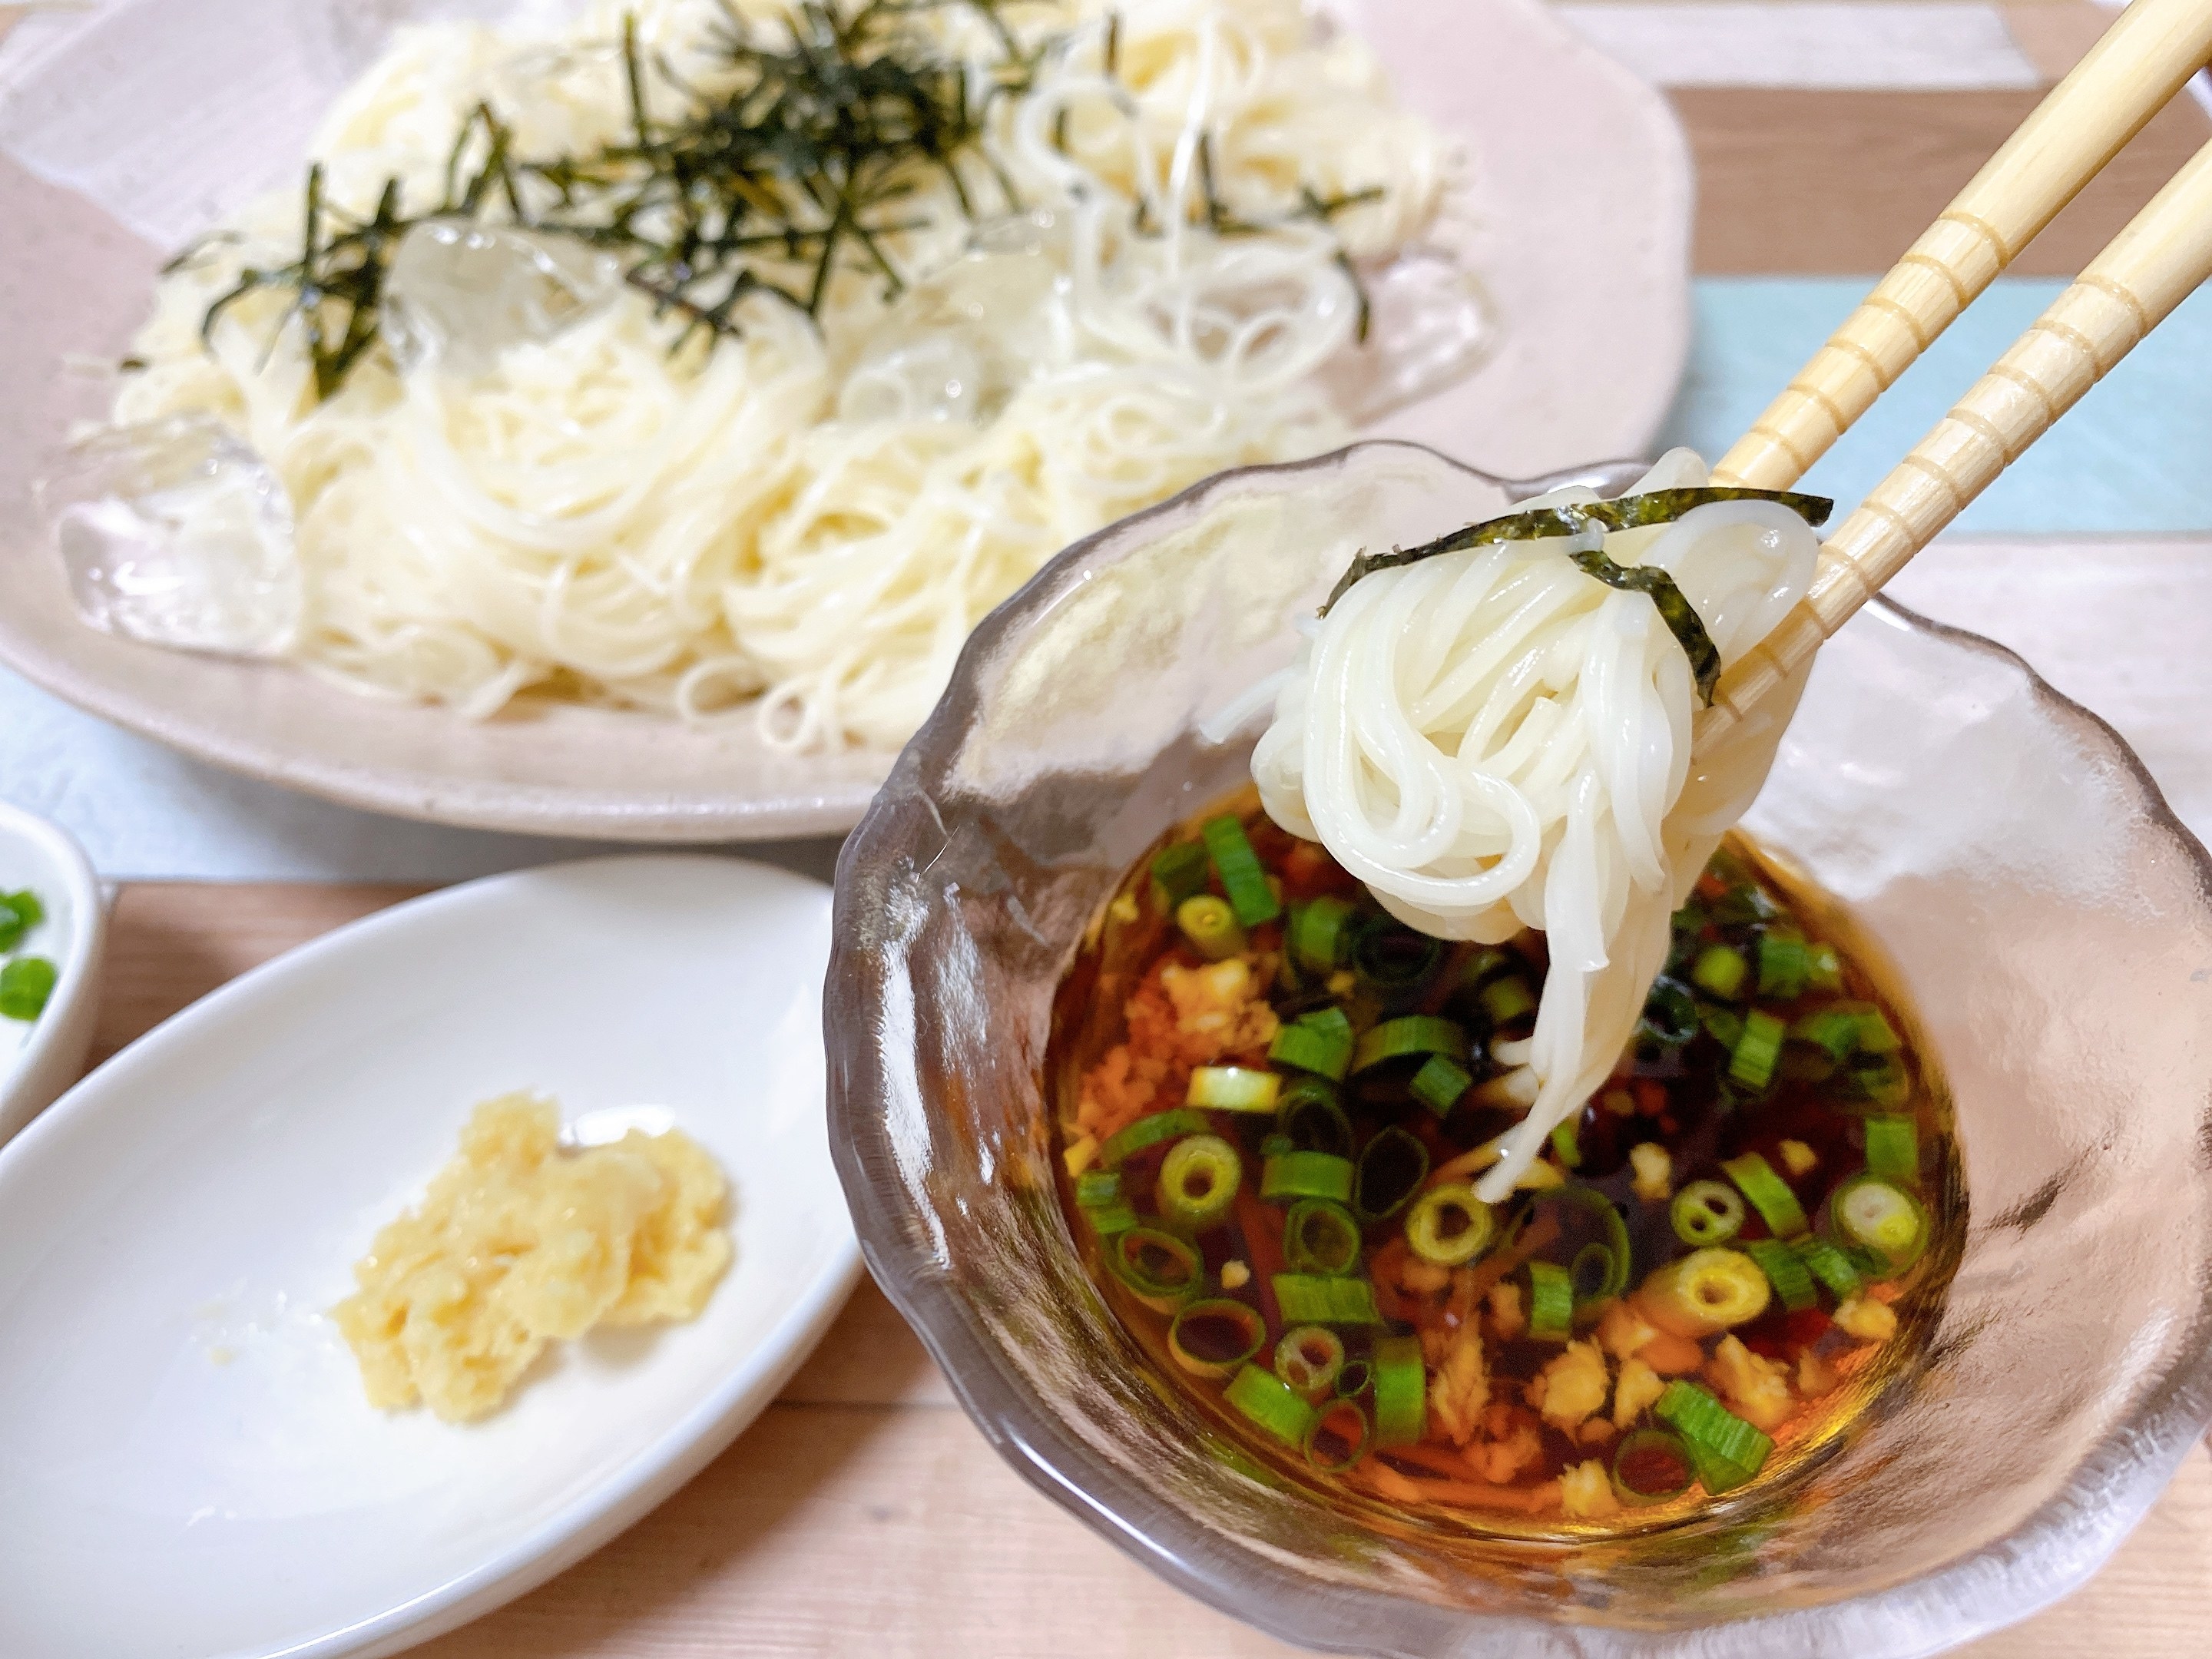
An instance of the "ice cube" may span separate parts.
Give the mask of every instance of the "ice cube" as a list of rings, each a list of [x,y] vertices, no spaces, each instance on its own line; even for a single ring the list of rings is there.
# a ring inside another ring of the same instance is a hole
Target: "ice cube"
[[[416,224],[401,239],[385,283],[383,331],[388,345],[403,372],[433,362],[468,375],[494,368],[500,353],[514,345],[545,343],[605,305],[621,288],[623,269],[617,256],[570,237],[441,218]]]
[[[293,510],[283,484],[265,461],[218,420],[194,412],[105,430],[70,447],[37,491],[77,609],[87,623],[110,633],[164,647],[246,656],[277,655],[289,646],[300,625],[303,591],[295,553]]]
[[[1066,335],[1065,280],[1056,262],[1027,240],[1049,230],[1024,217],[1024,237],[983,244],[906,291],[865,343],[840,395],[839,415],[848,420],[896,419],[986,422],[994,419],[1029,378],[1061,359]]]
[[[1363,269],[1361,277],[1371,307],[1367,340],[1346,347],[1323,369],[1323,381],[1339,408],[1352,421],[1364,425],[1423,399],[1466,377],[1486,359],[1497,343],[1492,304],[1479,280],[1449,252],[1417,246],[1378,266]]]

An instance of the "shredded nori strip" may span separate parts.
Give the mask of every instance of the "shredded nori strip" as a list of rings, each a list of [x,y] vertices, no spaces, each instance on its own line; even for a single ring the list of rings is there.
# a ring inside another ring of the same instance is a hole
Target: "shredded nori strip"
[[[1671,523],[1698,507],[1725,501],[1753,500],[1778,503],[1818,529],[1832,512],[1832,500],[1793,492],[1718,486],[1662,489],[1607,501],[1534,509],[1472,525],[1413,549],[1357,556],[1321,608],[1324,616],[1358,580],[1378,570],[1407,565],[1430,557],[1501,543],[1575,537],[1594,522],[1609,532]],[[1620,567],[1599,550],[1571,555],[1584,573],[1616,588],[1649,594],[1690,661],[1702,699],[1710,707],[1721,669],[1718,653],[1697,613],[1667,573],[1654,567]]]

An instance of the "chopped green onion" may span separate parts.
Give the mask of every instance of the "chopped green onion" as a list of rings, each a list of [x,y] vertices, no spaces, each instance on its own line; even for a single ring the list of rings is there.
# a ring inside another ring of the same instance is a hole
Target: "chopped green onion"
[[[1181,1231],[1198,1232],[1225,1221],[1241,1187],[1242,1161],[1236,1147],[1215,1134],[1190,1135],[1175,1144],[1163,1162],[1156,1184],[1158,1206],[1164,1220]]]
[[[1354,1044],[1347,1021],[1340,1034],[1329,1024],[1304,1018],[1281,1026],[1268,1050],[1269,1060],[1334,1080],[1340,1080],[1348,1070]],[[1331,1009],[1340,1021],[1344,1020],[1340,1011]]]
[[[1818,944],[1811,946],[1808,951],[1806,981],[1808,988],[1831,993],[1839,993],[1844,988],[1841,957],[1833,946],[1826,944]]]
[[[1109,1267],[1141,1302],[1158,1312],[1171,1313],[1192,1298],[1203,1278],[1203,1264],[1196,1250],[1186,1241],[1156,1228],[1140,1226],[1122,1231],[1107,1242],[1106,1256]]]
[[[27,1022],[37,1020],[46,1006],[58,979],[55,964],[42,957],[19,957],[0,967],[0,1017]]]
[[[1407,1214],[1404,1230],[1411,1251],[1423,1261],[1438,1266],[1456,1267],[1471,1261],[1486,1249],[1495,1231],[1495,1217],[1490,1206],[1478,1199],[1471,1184],[1456,1182],[1431,1188],[1421,1194]]]
[[[1212,1120],[1184,1106],[1178,1106],[1170,1113],[1152,1113],[1150,1117],[1141,1117],[1117,1134],[1109,1134],[1103,1146],[1099,1146],[1099,1164],[1114,1171],[1134,1156],[1164,1142],[1182,1139],[1184,1134],[1205,1134],[1212,1129]]]
[[[1790,1001],[1803,994],[1809,966],[1808,945],[1802,935],[1795,929],[1778,926],[1767,928],[1759,939],[1758,994]]]
[[[1418,1337],[1388,1337],[1375,1343],[1371,1364],[1376,1444],[1387,1445],[1418,1443],[1425,1434],[1426,1372]]]
[[[1864,1282],[1846,1255],[1822,1239],[1809,1235],[1793,1241],[1792,1246],[1807,1268],[1839,1301],[1861,1294]]]
[[[1206,849],[1237,921],[1247,928],[1274,920],[1282,914],[1281,906],[1237,817],[1226,813],[1206,822],[1201,831]]]
[[[1270,1373],[1249,1364],[1238,1370],[1223,1394],[1226,1402],[1268,1435],[1291,1446],[1303,1448],[1316,1413],[1313,1407],[1287,1385]]]
[[[1607,1289],[1623,1273],[1618,1257],[1608,1245],[1591,1241],[1577,1251],[1569,1270],[1578,1313],[1608,1300],[1619,1291]]]
[[[1121,1178],[1117,1171],[1094,1170],[1086,1171],[1077,1178],[1075,1184],[1076,1200],[1079,1207],[1088,1209],[1102,1207],[1121,1200],[1122,1196]]]
[[[1857,1047],[1861,1052],[1871,1054],[1894,1054],[1902,1048],[1902,1040],[1881,1008],[1866,1004],[1860,1013]]]
[[[1731,946],[1713,944],[1701,951],[1692,969],[1692,978],[1698,986],[1726,1000],[1734,1000],[1742,988],[1750,969],[1742,954]]]
[[[1335,1391],[1339,1398],[1356,1398],[1367,1392],[1374,1380],[1373,1368],[1368,1361],[1354,1360],[1346,1363],[1339,1375],[1335,1385]]]
[[[1300,1149],[1289,1135],[1278,1132],[1270,1133],[1262,1139],[1260,1151],[1262,1160],[1274,1158]]]
[[[1739,874],[1729,890],[1711,908],[1711,920],[1723,927],[1740,927],[1772,920],[1781,913],[1778,905],[1753,881]],[[1715,860],[1716,866],[1729,857],[1724,854]]]
[[[1413,1055],[1443,1054],[1457,1060],[1469,1056],[1469,1044],[1465,1030],[1455,1023],[1438,1017],[1414,1015],[1385,1021],[1372,1028],[1359,1038],[1351,1066],[1354,1074],[1386,1061]]]
[[[1839,1065],[1848,1060],[1856,1048],[1859,1025],[1857,1005],[1837,1004],[1803,1015],[1792,1024],[1789,1034],[1793,1039],[1814,1044],[1825,1051],[1832,1060]]]
[[[1667,1431],[1646,1427],[1636,1430],[1625,1436],[1615,1449],[1612,1463],[1612,1483],[1616,1494],[1625,1504],[1644,1506],[1669,1501],[1686,1493],[1697,1477],[1689,1448],[1679,1437]]]
[[[1208,960],[1222,960],[1242,952],[1246,947],[1246,938],[1229,902],[1211,894],[1200,894],[1182,901],[1175,912],[1177,927],[1194,947]]]
[[[1929,1242],[1930,1228],[1927,1212],[1916,1198],[1900,1188],[1872,1175],[1860,1175],[1838,1186],[1831,1201],[1831,1218],[1836,1231],[1850,1243],[1869,1250],[1885,1267],[1876,1277],[1893,1277],[1914,1265],[1924,1253]]]
[[[1288,944],[1298,963],[1316,971],[1325,973],[1335,968],[1346,957],[1352,936],[1348,927],[1356,913],[1354,905],[1342,898],[1323,896],[1293,908],[1288,929]]]
[[[1687,1446],[1696,1471],[1710,1494],[1718,1496],[1747,1482],[1761,1470],[1774,1445],[1766,1434],[1726,1409],[1711,1393],[1698,1385],[1678,1380],[1671,1382],[1654,1408],[1654,1416],[1680,1434]]]
[[[1467,1070],[1443,1054],[1431,1054],[1414,1075],[1409,1086],[1412,1093],[1440,1117],[1448,1115],[1452,1108],[1473,1085],[1474,1079]]]
[[[1084,1213],[1101,1238],[1109,1239],[1143,1224],[1143,1218],[1126,1200],[1085,1210]]]
[[[1742,1035],[1743,1023],[1741,1017],[1728,1008],[1710,1005],[1700,1007],[1698,1014],[1699,1022],[1706,1031],[1725,1048],[1732,1051]]]
[[[1771,1233],[1778,1238],[1789,1238],[1808,1231],[1806,1216],[1792,1189],[1759,1153],[1752,1152],[1723,1161],[1721,1165],[1759,1214]]]
[[[1199,1066],[1191,1071],[1185,1106],[1235,1112],[1273,1115],[1278,1109],[1281,1079],[1272,1072],[1235,1066]]]
[[[1495,946],[1485,946],[1477,951],[1463,963],[1457,983],[1463,988],[1479,990],[1483,984],[1519,964],[1521,958],[1516,954]]]
[[[1911,1098],[1911,1090],[1909,1078],[1900,1058],[1893,1054],[1856,1061],[1846,1076],[1856,1093],[1879,1106],[1893,1109],[1905,1105]]]
[[[1191,1303],[1175,1314],[1167,1340],[1171,1356],[1181,1368],[1196,1376],[1209,1378],[1225,1377],[1255,1355],[1265,1340],[1266,1324],[1256,1309],[1235,1299],[1215,1298]]]
[[[1496,979],[1484,987],[1479,994],[1479,1000],[1493,1025],[1502,1026],[1535,1010],[1538,1002],[1525,981],[1517,975]]]
[[[1870,1116],[1865,1120],[1867,1168],[1871,1174],[1899,1187],[1909,1188],[1918,1185],[1919,1159],[1917,1121],[1911,1116],[1883,1115]]]
[[[1570,1170],[1579,1169],[1583,1161],[1578,1139],[1579,1120],[1570,1118],[1554,1126],[1550,1136],[1550,1144],[1563,1166]]]
[[[1690,990],[1675,979],[1663,975],[1656,981],[1648,996],[1642,1018],[1641,1031],[1664,1047],[1680,1047],[1693,1039],[1698,1030],[1698,1010]]]
[[[1317,1400],[1336,1389],[1346,1367],[1346,1353],[1342,1339],[1334,1332],[1319,1325],[1305,1325],[1287,1331],[1274,1350],[1273,1368],[1277,1376],[1309,1400]]]
[[[1296,1273],[1334,1276],[1349,1273],[1357,1264],[1362,1243],[1359,1229],[1351,1214],[1338,1203],[1321,1199],[1304,1199],[1291,1207],[1285,1222],[1283,1245],[1285,1263]]]
[[[1699,1247],[1723,1244],[1740,1232],[1747,1214],[1743,1200],[1733,1188],[1717,1181],[1704,1179],[1688,1184],[1675,1195],[1670,1206],[1670,1218],[1675,1236],[1686,1244]]]
[[[1266,1158],[1262,1169],[1261,1196],[1266,1200],[1292,1199],[1318,1199],[1340,1203],[1347,1202],[1352,1195],[1355,1175],[1354,1165],[1346,1158],[1318,1152],[1294,1151]]]
[[[1184,901],[1206,891],[1209,860],[1204,844],[1197,842],[1184,842],[1167,848],[1155,857],[1150,869],[1162,910],[1172,915]]]
[[[1357,1164],[1352,1208],[1361,1222],[1371,1224],[1391,1216],[1412,1198],[1429,1173],[1429,1153],[1419,1139],[1395,1125],[1375,1135],[1362,1151]]]
[[[1565,1340],[1572,1334],[1575,1299],[1572,1275],[1568,1269],[1549,1261],[1532,1261],[1527,1267],[1529,1291],[1528,1335],[1537,1340]]]
[[[1560,1204],[1581,1208],[1595,1221],[1603,1236],[1601,1246],[1608,1260],[1604,1272],[1588,1293],[1577,1297],[1575,1310],[1577,1316],[1589,1312],[1596,1304],[1620,1296],[1626,1288],[1631,1269],[1631,1243],[1625,1220],[1611,1200],[1595,1187],[1576,1182],[1537,1193],[1515,1224],[1508,1237],[1517,1237],[1545,1205]],[[1577,1255],[1577,1263],[1583,1265],[1587,1250]]]
[[[1338,1400],[1319,1410],[1307,1432],[1303,1447],[1310,1465],[1324,1473],[1340,1473],[1355,1466],[1365,1454],[1370,1437],[1370,1427],[1365,1411],[1350,1401]]]
[[[1771,1238],[1742,1242],[1738,1247],[1756,1262],[1787,1310],[1799,1311],[1816,1306],[1817,1294],[1808,1267],[1791,1245]]]
[[[1349,1158],[1354,1146],[1352,1127],[1332,1085],[1316,1075],[1296,1079],[1283,1090],[1278,1109],[1278,1130],[1286,1144],[1280,1151],[1297,1149],[1317,1151]]]
[[[1376,1326],[1382,1323],[1370,1284],[1364,1279],[1286,1273],[1274,1275],[1270,1282],[1282,1317],[1286,1324]]]
[[[1743,1029],[1732,1051],[1729,1072],[1729,1079],[1748,1089],[1763,1091],[1771,1084],[1786,1033],[1785,1023],[1764,1010],[1753,1010],[1745,1016]]]
[[[1442,941],[1395,923],[1379,922],[1361,931],[1352,945],[1352,962],[1361,984],[1387,1000],[1402,995],[1426,981],[1442,963],[1445,949]]]
[[[42,903],[34,893],[27,889],[0,896],[0,952],[13,949],[24,935],[44,921],[46,913]]]
[[[1643,1281],[1636,1298],[1650,1322],[1674,1334],[1698,1340],[1756,1319],[1765,1311],[1771,1299],[1771,1285],[1757,1264],[1738,1249],[1705,1247],[1654,1271]]]

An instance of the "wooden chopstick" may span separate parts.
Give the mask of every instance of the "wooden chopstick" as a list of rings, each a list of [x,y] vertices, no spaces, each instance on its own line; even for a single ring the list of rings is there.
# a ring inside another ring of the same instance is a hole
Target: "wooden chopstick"
[[[2038,107],[1712,471],[1714,483],[1790,489],[2212,55],[2212,0],[2136,0]]]
[[[1810,591],[1760,646],[1722,676],[1713,706],[1699,714],[1695,740],[1707,742],[1741,720],[1760,698],[1809,661],[1817,648],[2194,289],[2212,278],[2212,143],[2202,149],[1869,495],[1824,544]]]

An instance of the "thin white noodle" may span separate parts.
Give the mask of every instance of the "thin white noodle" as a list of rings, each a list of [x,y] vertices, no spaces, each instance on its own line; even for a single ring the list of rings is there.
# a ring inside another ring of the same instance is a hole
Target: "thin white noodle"
[[[858,271],[833,282],[818,330],[775,301],[749,302],[739,337],[669,356],[670,329],[629,291],[544,343],[510,345],[482,373],[366,359],[333,398],[314,403],[305,344],[273,292],[234,306],[203,350],[200,318],[246,265],[283,264],[298,245],[297,191],[275,195],[237,217],[235,233],[162,282],[112,411],[120,423],[205,410],[232,424],[274,467],[293,501],[308,613],[295,654],[317,674],[377,696],[434,701],[483,717],[525,691],[705,719],[749,718],[775,748],[902,744],[932,706],[971,626],[1063,545],[1224,468],[1322,453],[1349,434],[1314,377],[1350,344],[1358,308],[1338,251],[1378,258],[1415,240],[1436,213],[1453,161],[1440,135],[1395,105],[1371,54],[1348,33],[1320,38],[1298,0],[1066,0],[1007,9],[1025,40],[1062,35],[1028,98],[998,101],[990,153],[1033,215],[973,229],[944,183],[926,178],[905,206],[928,228],[888,239],[894,260],[925,277],[896,301]],[[514,123],[520,154],[578,153],[622,137],[628,112],[615,39],[633,9],[648,59],[709,90],[731,71],[709,49],[719,0],[603,0],[570,27],[534,34],[457,22],[407,28],[331,110],[312,146],[337,207],[362,211],[392,175],[411,205],[435,197],[453,131],[479,100]],[[914,19],[962,58],[981,102],[999,46],[975,14],[951,6]],[[1208,136],[1216,187],[1240,216],[1282,225],[1261,235],[1217,235],[1204,221],[1197,157]],[[1326,196],[1385,191],[1324,225],[1299,216],[1301,185]],[[764,21],[787,15],[781,0],[741,0],[739,10]],[[1109,18],[1119,19],[1119,72],[1103,64]],[[673,111],[678,94],[656,81],[648,99]],[[1130,234],[1137,203],[1158,234]]]
[[[1540,1083],[1534,1105],[1477,1189],[1486,1200],[1504,1198],[1556,1125],[1575,1113],[1611,1073],[1632,1039],[1649,986],[1664,961],[1670,916],[1764,779],[1802,678],[1754,723],[1737,727],[1709,751],[1689,750],[1695,690],[1686,658],[1647,597],[1608,588],[1571,562],[1577,545],[1601,546],[1617,562],[1668,568],[1729,664],[1752,648],[1802,596],[1811,577],[1818,539],[1799,517],[1771,502],[1728,502],[1698,507],[1669,527],[1474,549],[1370,574],[1345,593],[1308,640],[1277,698],[1275,720],[1255,747],[1252,769],[1267,812],[1292,833],[1320,839],[1395,916],[1438,937],[1498,942],[1528,926],[1547,931],[1550,967],[1525,1056]],[[1638,489],[1694,486],[1707,477],[1697,456],[1676,450],[1655,466]],[[1528,506],[1593,497],[1565,490]]]

